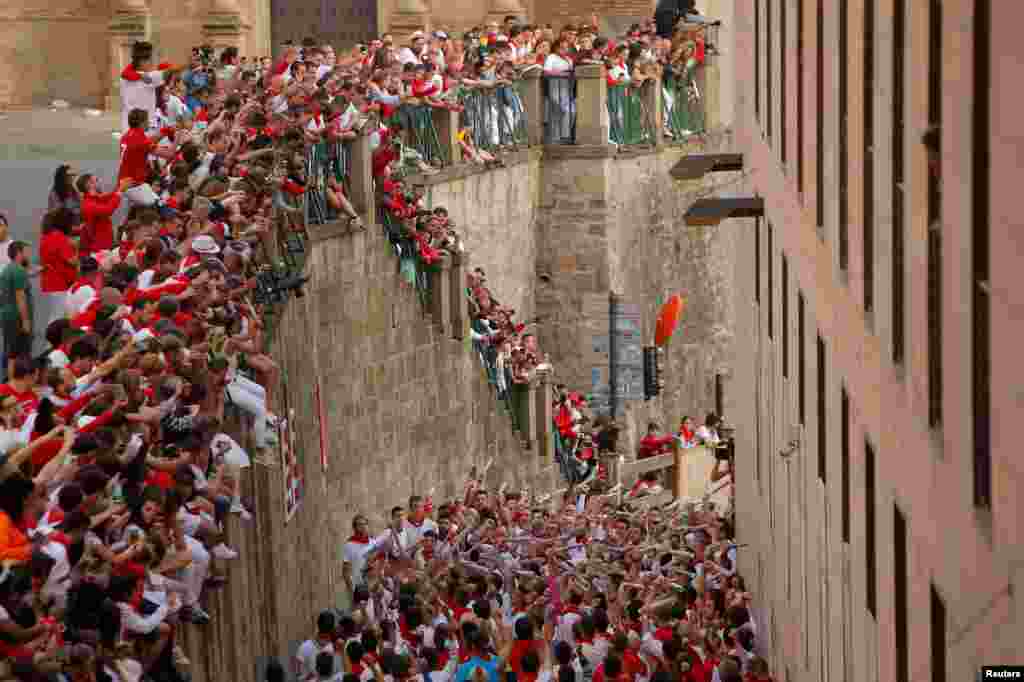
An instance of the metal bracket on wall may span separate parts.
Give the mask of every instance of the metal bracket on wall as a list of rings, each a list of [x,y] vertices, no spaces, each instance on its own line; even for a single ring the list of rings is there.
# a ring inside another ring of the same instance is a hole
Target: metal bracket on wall
[[[756,218],[764,216],[764,199],[759,197],[742,197],[740,198],[707,198],[699,199],[691,205],[684,217],[685,224],[693,226],[714,226],[729,218]]]
[[[726,154],[690,154],[683,157],[669,172],[672,178],[678,180],[698,180],[708,173],[719,172],[742,171],[744,167],[743,155],[736,153]]]

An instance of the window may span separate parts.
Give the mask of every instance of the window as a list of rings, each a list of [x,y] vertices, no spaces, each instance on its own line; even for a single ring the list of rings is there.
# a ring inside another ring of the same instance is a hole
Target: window
[[[780,157],[784,173],[787,159],[787,130],[788,126],[787,105],[787,69],[788,53],[787,30],[787,7],[789,0],[782,0],[779,4],[780,57],[779,61],[780,69],[780,119],[779,124],[780,138],[779,143]]]
[[[910,682],[908,647],[908,597],[907,580],[908,557],[907,528],[906,521],[899,507],[894,505],[894,558],[893,577],[895,617],[894,618],[896,660],[896,682]]]
[[[798,347],[797,367],[798,371],[798,418],[801,425],[805,425],[806,413],[806,372],[805,349],[805,300],[802,293],[798,293],[797,339]]]
[[[754,5],[754,37],[755,41],[754,58],[754,65],[755,75],[754,84],[755,106],[755,118],[760,124],[761,118],[761,64],[760,57],[762,41],[762,37],[760,26],[761,0],[755,0]]]
[[[988,508],[991,504],[990,399],[990,303],[988,293],[989,282],[990,154],[990,113],[991,81],[990,46],[991,20],[989,0],[976,0],[974,23],[974,96],[972,195],[973,213],[971,246],[973,272],[972,317],[973,334],[972,363],[973,389],[972,393],[974,456],[974,502],[976,506]]]
[[[797,0],[796,26],[797,46],[797,56],[796,103],[797,113],[796,132],[797,136],[796,145],[796,164],[797,188],[802,203],[804,188],[804,138],[803,133],[804,119],[804,8],[806,0]]]
[[[815,178],[816,208],[816,226],[823,234],[824,222],[824,189],[825,185],[824,164],[824,94],[825,90],[824,81],[824,43],[823,36],[824,30],[825,0],[818,0],[817,6],[816,37],[816,140],[815,148],[816,156]]]
[[[773,247],[773,228],[770,222],[768,224],[768,241],[767,245],[768,249],[767,253],[768,263],[767,282],[768,304],[768,334],[769,340],[773,339],[774,307],[774,279],[773,266],[774,262]]]
[[[780,331],[782,339],[782,374],[783,378],[789,378],[789,314],[788,263],[786,255],[782,253],[781,260],[781,313],[782,315],[780,327]]]
[[[842,540],[845,544],[850,542],[851,528],[850,499],[850,409],[848,394],[844,386],[841,390],[841,427],[840,431],[841,479],[841,528]]]
[[[872,617],[877,618],[877,586],[876,563],[875,492],[875,452],[870,443],[866,443],[865,448],[865,513],[864,518],[865,526],[866,606]]]
[[[865,3],[864,14],[863,58],[864,82],[862,97],[864,128],[863,153],[864,157],[863,176],[863,234],[862,245],[863,267],[863,306],[866,312],[873,310],[874,280],[874,101],[875,97],[874,72],[875,2],[872,0]]]
[[[942,422],[943,363],[942,358],[942,229],[940,180],[940,170],[936,167],[941,160],[942,96],[943,67],[942,62],[943,21],[941,0],[930,0],[929,53],[929,81],[928,116],[931,127],[930,140],[926,140],[929,155],[934,161],[929,163],[927,213],[929,227],[927,241],[928,301],[928,381],[929,425],[934,428]]]
[[[766,95],[765,99],[766,109],[766,135],[770,144],[772,136],[772,116],[773,104],[772,87],[774,79],[773,64],[772,3],[772,0],[765,0],[765,27],[766,49]]]
[[[904,85],[906,22],[906,0],[894,0],[893,39],[893,93],[892,160],[892,304],[892,350],[894,363],[901,364],[904,359],[904,266],[904,243],[905,239],[904,216]]]
[[[935,586],[930,585],[930,610],[931,620],[930,637],[931,659],[931,682],[947,682],[946,647],[947,636],[946,631],[947,618],[945,605]]]
[[[824,340],[819,333],[817,337],[817,420],[818,442],[818,476],[823,483],[827,483],[827,426],[826,365],[826,350]]]
[[[756,304],[760,305],[760,293],[761,249],[761,239],[760,235],[761,229],[761,220],[758,216],[755,220],[755,233],[754,256],[754,299]]]
[[[724,413],[724,397],[723,378],[721,374],[717,373],[715,375],[715,412],[720,418]]]
[[[848,267],[848,170],[849,160],[847,134],[848,106],[848,0],[840,0],[838,4],[838,23],[839,99],[837,129],[839,151],[838,172],[839,195],[838,200],[838,214],[839,265],[844,272]]]

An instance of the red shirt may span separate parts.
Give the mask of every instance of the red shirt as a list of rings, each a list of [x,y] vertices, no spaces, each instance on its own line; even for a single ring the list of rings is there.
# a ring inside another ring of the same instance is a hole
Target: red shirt
[[[155,146],[150,140],[142,128],[132,128],[121,136],[121,160],[118,178],[118,183],[123,179],[130,178],[138,183],[146,183],[149,174],[147,162],[148,156]]]
[[[24,423],[28,416],[38,408],[39,402],[39,398],[31,389],[21,393],[17,392],[11,385],[6,383],[0,385],[0,397],[13,396],[16,400],[16,413],[14,426],[18,428]]]
[[[642,459],[666,453],[673,440],[673,436],[667,436],[659,438],[657,436],[647,435],[641,441],[638,455],[638,459]]]
[[[111,249],[113,245],[113,227],[111,217],[121,203],[121,196],[116,192],[106,194],[87,194],[82,201],[82,209],[83,219],[86,224],[81,234],[80,243],[80,248],[83,254],[88,254]]]
[[[75,281],[77,277],[77,269],[72,265],[76,260],[76,249],[70,238],[59,230],[54,229],[44,234],[41,239],[39,247],[40,261],[43,266],[40,285],[43,293],[60,292],[66,292]]]

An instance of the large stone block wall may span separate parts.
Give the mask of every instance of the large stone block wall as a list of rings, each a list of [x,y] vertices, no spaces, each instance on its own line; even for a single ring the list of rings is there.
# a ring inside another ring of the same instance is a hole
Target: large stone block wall
[[[537,218],[537,311],[546,321],[540,327],[541,344],[557,364],[559,380],[587,393],[592,387],[590,359],[580,352],[601,330],[601,321],[588,312],[588,303],[614,292],[625,301],[642,306],[644,342],[652,345],[659,306],[677,292],[688,302],[679,329],[665,350],[666,391],[654,401],[626,404],[627,448],[633,448],[650,418],[674,428],[684,414],[699,420],[715,407],[715,374],[722,374],[727,385],[729,373],[728,361],[734,315],[727,285],[733,275],[736,228],[728,222],[719,227],[688,227],[682,220],[687,208],[699,197],[741,191],[745,177],[731,172],[695,181],[677,182],[668,177],[671,166],[687,153],[727,150],[731,141],[728,133],[719,133],[683,147],[667,148],[659,152],[609,154],[605,148],[563,150],[543,164],[541,208]]]
[[[469,253],[472,267],[482,267],[486,273],[489,286],[501,303],[516,308],[518,319],[530,319],[534,314],[533,292],[537,253],[535,224],[542,184],[540,153],[531,151],[510,158],[505,167],[489,172],[456,176],[451,179],[440,177],[428,186],[427,199],[432,207],[445,206],[456,221]]]

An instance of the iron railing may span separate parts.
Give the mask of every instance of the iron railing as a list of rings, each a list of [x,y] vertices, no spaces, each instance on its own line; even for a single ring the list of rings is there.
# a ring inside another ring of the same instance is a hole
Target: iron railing
[[[551,75],[545,74],[542,78],[544,109],[544,144],[575,144],[576,114],[576,80],[573,73],[562,75]]]
[[[619,145],[632,145],[647,144],[653,142],[653,132],[648,114],[646,113],[642,95],[642,88],[628,84],[622,84],[608,87],[608,95],[607,104],[610,122],[610,141]]]
[[[676,142],[681,141],[692,135],[705,132],[706,124],[703,89],[699,77],[703,72],[699,67],[691,65],[679,72],[667,73],[663,81],[663,106],[665,114],[666,131]]]
[[[521,92],[521,80],[509,85],[500,85],[493,88],[477,88],[465,90],[460,99],[463,109],[460,126],[469,130],[475,147],[489,151],[499,148],[515,147],[527,144],[527,120]]]

